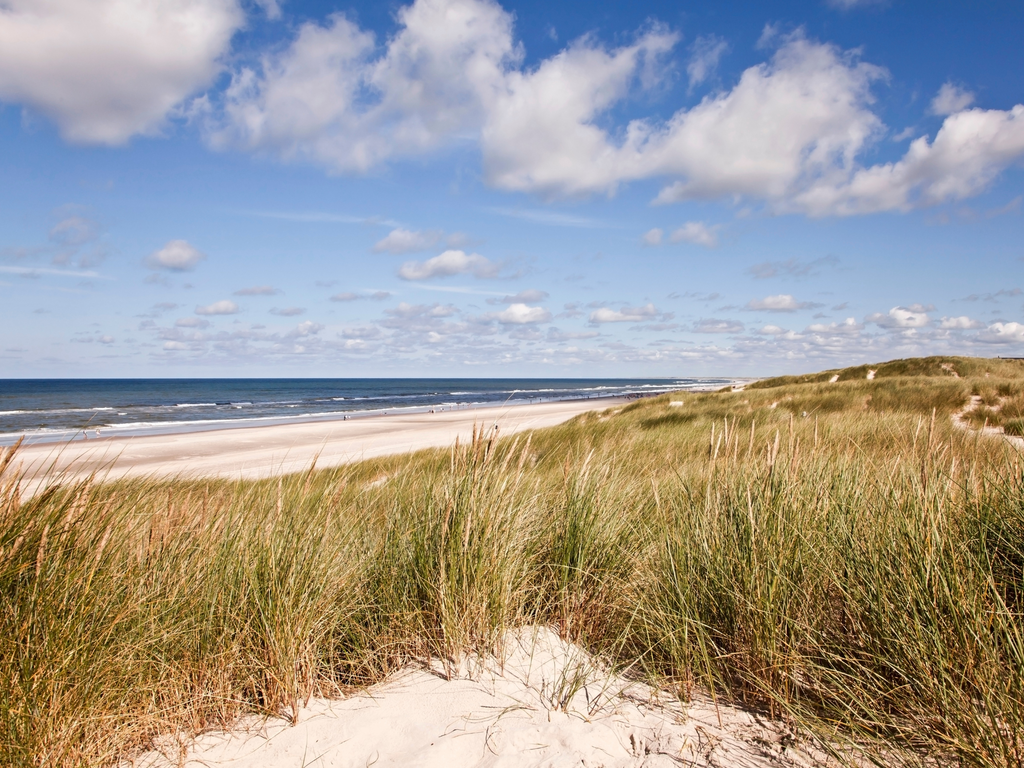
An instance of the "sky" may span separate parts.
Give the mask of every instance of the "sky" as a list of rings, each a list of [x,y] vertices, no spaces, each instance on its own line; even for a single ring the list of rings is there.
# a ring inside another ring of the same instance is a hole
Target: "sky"
[[[283,0],[0,0],[0,378],[346,376],[648,377],[795,373],[927,354],[1024,355],[1024,3],[854,0],[675,2],[431,0],[368,2]]]

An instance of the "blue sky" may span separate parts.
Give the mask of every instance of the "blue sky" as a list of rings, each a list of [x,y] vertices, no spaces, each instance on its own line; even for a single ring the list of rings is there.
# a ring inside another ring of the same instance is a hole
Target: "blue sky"
[[[763,375],[938,353],[1024,356],[1024,78],[1024,8],[1021,4],[842,0],[777,3],[553,3],[428,0],[388,3],[214,0],[4,0],[0,13],[0,377],[236,376],[562,376]]]

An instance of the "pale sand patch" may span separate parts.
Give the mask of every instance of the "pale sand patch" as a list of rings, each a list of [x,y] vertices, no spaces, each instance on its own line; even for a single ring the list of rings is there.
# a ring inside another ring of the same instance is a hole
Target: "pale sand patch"
[[[123,766],[137,768],[315,768],[416,767],[559,768],[582,766],[667,768],[680,765],[749,768],[821,766],[830,764],[820,752],[801,742],[782,724],[762,719],[747,711],[695,697],[687,705],[664,693],[612,673],[579,647],[563,641],[550,629],[525,628],[506,635],[504,658],[465,658],[455,671],[438,665],[409,667],[382,684],[342,700],[312,700],[294,725],[282,718],[248,718],[230,732],[210,732],[192,741],[166,740],[160,751],[150,752]]]
[[[877,371],[872,369],[867,372],[866,379],[869,380],[873,380],[875,377]]]
[[[960,410],[952,414],[952,421],[955,428],[966,430],[973,430],[987,436],[1000,437],[1016,448],[1024,450],[1024,438],[1005,434],[1003,427],[986,426],[978,430],[974,430],[966,418],[967,414],[982,405],[982,397],[974,394],[970,399],[969,403]]]
[[[95,439],[62,444],[39,444],[22,447],[17,454],[27,491],[47,473],[66,472],[66,479],[80,479],[95,471],[110,479],[134,476],[169,476],[255,478],[307,470],[316,456],[316,467],[330,467],[370,458],[452,445],[458,437],[462,442],[471,439],[474,424],[490,430],[497,424],[499,436],[556,425],[582,413],[622,405],[625,399],[611,398],[455,410],[432,413],[411,413],[361,418],[173,434]]]

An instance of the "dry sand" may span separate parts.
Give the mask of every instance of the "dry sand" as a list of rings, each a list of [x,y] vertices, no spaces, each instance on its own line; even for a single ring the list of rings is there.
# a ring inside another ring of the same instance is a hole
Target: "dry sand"
[[[455,671],[434,663],[408,667],[378,686],[343,699],[310,700],[294,725],[285,718],[248,718],[230,732],[209,732],[194,740],[165,739],[160,748],[122,765],[140,768],[385,768],[412,766],[419,768],[597,768],[668,768],[672,766],[750,768],[823,766],[831,764],[820,751],[798,741],[785,727],[741,710],[698,697],[683,705],[673,697],[610,672],[579,647],[560,640],[555,632],[542,628],[526,628],[507,634],[502,658],[464,658]]]
[[[27,490],[44,474],[56,470],[73,479],[95,472],[114,478],[129,476],[174,476],[254,478],[306,470],[317,456],[317,467],[329,467],[365,459],[435,447],[449,447],[457,439],[470,440],[475,423],[489,429],[497,425],[501,435],[556,425],[584,412],[622,405],[623,399],[600,399],[453,410],[433,413],[408,413],[359,418],[173,434],[93,439],[61,444],[38,444],[21,447],[18,454]]]

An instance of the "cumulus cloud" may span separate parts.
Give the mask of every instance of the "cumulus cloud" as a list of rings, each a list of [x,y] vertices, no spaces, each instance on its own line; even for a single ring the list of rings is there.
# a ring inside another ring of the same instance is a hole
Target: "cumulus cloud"
[[[863,330],[864,326],[856,322],[855,318],[849,317],[839,324],[835,322],[828,324],[813,324],[807,327],[807,331],[813,333],[829,335],[854,335],[858,334]]]
[[[239,313],[240,309],[236,303],[230,300],[221,300],[205,306],[197,306],[194,312],[198,315],[226,315]]]
[[[639,86],[656,84],[660,61],[678,41],[678,35],[657,26],[639,37],[635,43],[608,52],[591,38],[583,38],[530,71],[511,70],[488,108],[481,134],[485,176],[490,184],[504,190],[534,192],[549,197],[612,193],[621,182],[651,174],[649,156],[642,150],[651,130],[640,120],[627,127],[625,146],[617,147],[606,130],[596,124],[601,116]]]
[[[705,333],[709,334],[726,333],[734,334],[741,333],[744,329],[744,324],[740,322],[731,320],[725,320],[709,318],[710,319],[702,319],[693,325],[692,331],[696,333]]]
[[[670,241],[674,243],[681,242],[688,242],[714,248],[718,243],[716,227],[710,227],[702,222],[696,221],[692,221],[686,223],[681,227],[673,231],[670,236]]]
[[[949,82],[945,82],[942,86],[930,104],[930,110],[932,114],[940,116],[948,116],[968,108],[975,100],[975,95]]]
[[[460,274],[470,274],[478,278],[486,278],[495,277],[502,266],[476,253],[468,254],[460,250],[449,250],[437,256],[422,262],[411,261],[403,263],[398,272],[398,276],[403,279],[414,281]]]
[[[960,316],[956,317],[942,317],[940,321],[939,328],[945,330],[959,330],[974,329],[982,327],[982,323],[967,316]]]
[[[1005,111],[973,109],[958,112],[946,118],[932,142],[925,135],[914,140],[901,160],[856,170],[847,181],[839,183],[820,180],[795,197],[793,206],[815,215],[850,215],[892,210],[902,211],[966,198],[982,192],[1003,170],[1024,156],[1024,104]]]
[[[306,337],[317,334],[324,329],[325,325],[311,321],[304,321],[288,332],[287,336],[291,338],[302,337]]]
[[[207,259],[206,255],[184,240],[171,240],[164,247],[147,256],[146,263],[150,268],[174,271],[187,271],[193,269],[200,261]]]
[[[714,35],[698,36],[690,48],[690,56],[686,69],[691,89],[701,84],[715,73],[722,55],[728,50],[728,45],[725,40]]]
[[[635,322],[641,322],[658,317],[659,313],[654,304],[649,303],[643,306],[635,307],[626,306],[619,310],[615,310],[605,307],[599,308],[590,314],[589,319],[590,323]]]
[[[211,82],[220,70],[233,34],[245,21],[238,0],[44,0],[7,0],[0,7],[0,100],[22,104],[54,120],[67,141],[117,145],[140,133],[151,134],[159,130],[169,112],[191,94]]]
[[[918,304],[913,304],[908,307],[897,306],[892,308],[888,313],[874,313],[868,316],[866,320],[886,329],[913,329],[925,327],[931,322],[927,313],[931,308]]]
[[[399,30],[381,49],[372,35],[341,14],[332,14],[323,25],[313,22],[302,24],[292,44],[279,53],[264,55],[258,67],[236,71],[226,94],[222,119],[210,134],[213,144],[273,152],[286,159],[309,160],[339,171],[364,171],[395,156],[424,153],[453,140],[457,134],[480,124],[485,103],[502,84],[506,67],[522,57],[512,38],[512,16],[491,0],[420,0],[397,11]]]
[[[278,308],[276,307],[269,310],[271,314],[288,317],[301,315],[306,311],[305,308],[297,307],[292,307]]]
[[[240,289],[234,292],[234,295],[239,296],[265,296],[276,295],[282,292],[278,289],[271,286],[263,285],[265,286],[256,286]]]
[[[373,246],[373,252],[378,253],[387,252],[395,254],[401,254],[427,250],[433,247],[442,239],[443,233],[437,230],[414,231],[398,228],[393,230]]]
[[[790,312],[805,309],[817,308],[823,305],[817,303],[797,301],[792,295],[786,294],[780,294],[764,297],[766,298],[752,300],[746,305],[746,309],[751,310],[777,312]]]
[[[512,38],[513,17],[492,0],[418,0],[398,10],[398,32],[383,43],[342,14],[301,25],[290,45],[236,71],[213,112],[208,136],[214,146],[268,152],[284,159],[313,162],[336,172],[365,172],[396,157],[423,154],[469,139],[479,143],[486,181],[493,187],[554,198],[614,193],[621,184],[641,179],[667,179],[655,201],[662,203],[721,197],[765,202],[772,210],[822,216],[902,210],[975,195],[1024,153],[1024,105],[1008,111],[966,110],[965,93],[946,88],[935,101],[949,115],[934,138],[918,137],[898,162],[865,166],[858,161],[887,131],[874,109],[873,84],[887,77],[886,70],[861,60],[858,54],[796,34],[771,36],[776,49],[769,60],[746,69],[734,85],[664,119],[640,117],[620,125],[608,116],[638,89],[655,87],[672,78],[672,65],[665,61],[680,37],[663,26],[649,26],[629,44],[610,49],[588,35],[526,69],[522,47]],[[718,38],[699,38],[687,69],[693,83],[707,79],[723,49]],[[428,247],[436,233],[397,232],[377,245],[385,251]]]
[[[1016,322],[997,322],[992,324],[985,330],[978,334],[978,340],[986,343],[1001,344],[1024,344],[1024,324]]]
[[[500,323],[514,325],[534,324],[550,322],[552,316],[550,312],[542,307],[528,305],[524,303],[513,303],[504,310],[487,316],[490,319],[496,320]]]

